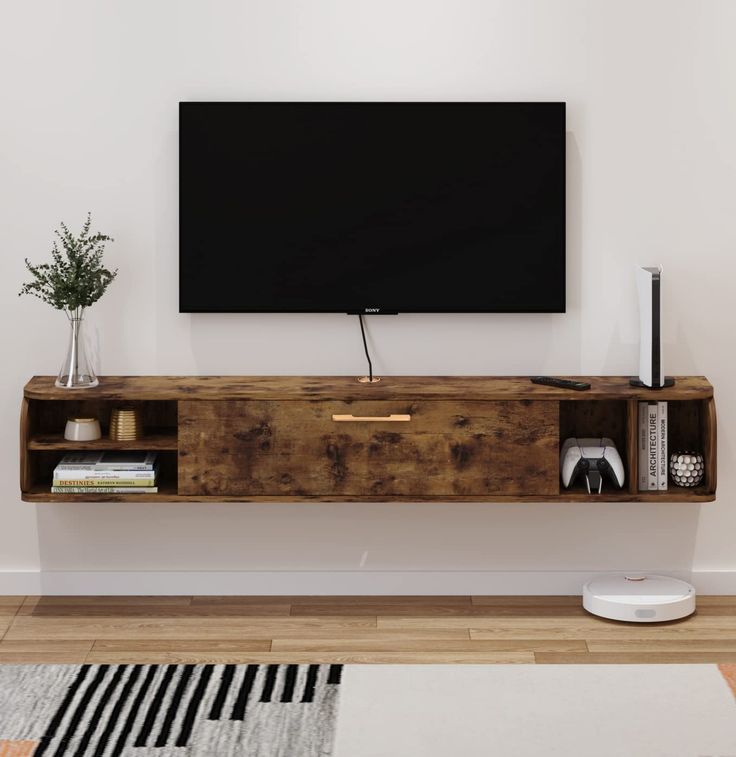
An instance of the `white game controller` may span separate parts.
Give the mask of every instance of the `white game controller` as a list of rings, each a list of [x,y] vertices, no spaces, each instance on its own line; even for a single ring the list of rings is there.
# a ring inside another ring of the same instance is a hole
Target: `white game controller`
[[[569,438],[563,444],[560,457],[560,465],[562,484],[568,489],[580,473],[584,473],[588,492],[601,492],[604,473],[619,488],[623,487],[625,480],[625,475],[623,463],[613,441],[609,438]]]

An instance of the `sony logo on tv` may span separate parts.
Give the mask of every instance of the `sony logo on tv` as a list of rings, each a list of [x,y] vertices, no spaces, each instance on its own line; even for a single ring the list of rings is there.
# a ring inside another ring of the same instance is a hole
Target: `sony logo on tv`
[[[365,314],[366,313],[379,313],[381,309],[377,307],[368,307],[364,309]]]

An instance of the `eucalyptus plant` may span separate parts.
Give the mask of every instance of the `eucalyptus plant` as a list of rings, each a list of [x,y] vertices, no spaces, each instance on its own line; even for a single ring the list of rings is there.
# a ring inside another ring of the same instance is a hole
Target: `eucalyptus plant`
[[[19,295],[31,294],[56,309],[65,311],[70,320],[81,319],[85,309],[100,299],[117,274],[117,270],[111,271],[102,264],[105,242],[115,241],[110,236],[100,233],[90,233],[92,213],[88,213],[86,221],[79,236],[75,236],[62,221],[54,233],[58,239],[53,242],[51,263],[33,264],[26,258],[26,266],[32,277],[31,281],[23,285]]]

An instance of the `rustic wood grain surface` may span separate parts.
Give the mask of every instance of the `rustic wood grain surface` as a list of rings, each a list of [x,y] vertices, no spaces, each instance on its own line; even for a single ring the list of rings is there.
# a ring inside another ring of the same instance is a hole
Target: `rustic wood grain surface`
[[[363,401],[356,403],[329,401],[201,401],[179,402],[179,493],[186,495],[350,495],[440,497],[446,495],[556,495],[558,491],[558,402],[546,401],[451,402],[447,401]],[[333,422],[332,415],[352,414],[361,417],[387,417],[393,413],[411,416],[410,422]]]
[[[84,390],[86,398],[102,400],[123,400],[248,399],[279,400],[319,398],[349,401],[388,399],[514,400],[527,399],[579,400],[600,399],[705,399],[713,396],[713,388],[704,376],[677,377],[673,387],[655,391],[630,387],[628,377],[612,376],[568,377],[591,382],[591,390],[579,392],[532,384],[528,377],[449,376],[384,376],[379,384],[361,384],[351,376],[102,376],[98,387]],[[25,393],[26,398],[52,400],[70,400],[68,391],[54,387],[55,376],[35,376],[26,384]]]

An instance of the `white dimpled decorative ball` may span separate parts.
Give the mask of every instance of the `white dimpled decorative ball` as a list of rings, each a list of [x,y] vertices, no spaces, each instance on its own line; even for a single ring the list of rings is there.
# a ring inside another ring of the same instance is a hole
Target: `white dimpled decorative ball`
[[[686,487],[695,487],[701,483],[704,475],[704,460],[702,455],[694,452],[686,451],[673,453],[670,457],[670,474],[673,481],[676,485]]]

